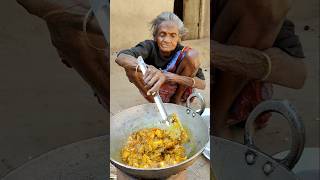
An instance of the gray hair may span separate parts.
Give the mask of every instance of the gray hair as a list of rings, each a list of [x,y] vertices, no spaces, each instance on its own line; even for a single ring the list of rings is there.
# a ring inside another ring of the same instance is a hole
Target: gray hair
[[[151,29],[153,37],[155,37],[157,33],[158,28],[161,23],[165,21],[171,21],[175,23],[178,27],[179,32],[179,36],[182,37],[187,34],[187,30],[184,25],[180,18],[178,16],[171,12],[163,12],[155,18],[151,23]]]

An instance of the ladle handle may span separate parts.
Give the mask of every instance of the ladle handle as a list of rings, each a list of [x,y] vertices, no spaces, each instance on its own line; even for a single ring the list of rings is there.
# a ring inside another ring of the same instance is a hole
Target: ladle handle
[[[160,113],[161,117],[163,121],[167,121],[167,118],[168,116],[163,104],[162,100],[158,92],[157,92],[155,96],[154,95],[154,100],[157,106]]]
[[[204,112],[205,108],[205,101],[203,96],[198,92],[193,92],[193,93],[189,95],[189,98],[188,96],[186,103],[187,101],[187,107],[191,109],[192,109],[191,106],[191,102],[190,102],[193,97],[195,97],[199,99],[200,103],[200,109],[196,110],[195,111],[200,115]]]
[[[290,150],[288,154],[285,158],[281,159],[274,159],[289,169],[293,168],[300,158],[304,148],[305,140],[305,131],[304,126],[300,118],[291,104],[286,100],[269,100],[261,103],[251,112],[247,120],[245,127],[245,132],[244,141],[247,146],[257,149],[254,143],[253,137],[254,129],[254,123],[257,117],[263,113],[268,112],[275,112],[279,113],[288,121],[291,128],[292,138],[292,142]]]
[[[142,57],[140,55],[137,59],[139,67],[143,75],[145,75],[147,68],[147,67]]]
[[[163,104],[162,100],[158,92],[156,92],[156,94],[154,96],[154,100],[157,106],[161,116],[162,120],[166,122],[166,124],[167,122],[168,124],[167,119],[168,116]],[[147,68],[147,67],[142,57],[140,55],[137,59],[139,67],[142,72],[143,75],[145,75]]]

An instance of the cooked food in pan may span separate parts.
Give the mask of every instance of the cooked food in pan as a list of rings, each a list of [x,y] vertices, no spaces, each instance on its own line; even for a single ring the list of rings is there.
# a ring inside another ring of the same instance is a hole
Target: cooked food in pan
[[[187,159],[187,158],[183,144],[187,142],[189,139],[186,131],[175,131],[180,125],[174,123],[180,123],[178,119],[175,119],[174,118],[172,126],[167,129],[153,128],[145,128],[132,133],[129,137],[125,145],[121,151],[121,157],[123,162],[128,165],[139,168],[160,168],[165,167],[176,164],[183,161]],[[176,116],[172,117],[176,118]],[[178,134],[175,132],[179,132]]]

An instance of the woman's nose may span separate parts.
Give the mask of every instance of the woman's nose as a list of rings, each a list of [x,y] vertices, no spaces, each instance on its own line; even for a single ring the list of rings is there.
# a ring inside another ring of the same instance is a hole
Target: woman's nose
[[[171,42],[171,38],[169,36],[165,36],[164,38],[164,42],[168,42],[167,43]]]

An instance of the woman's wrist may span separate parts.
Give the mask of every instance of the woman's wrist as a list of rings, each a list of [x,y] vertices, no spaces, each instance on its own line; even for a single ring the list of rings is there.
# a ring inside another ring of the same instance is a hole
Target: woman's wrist
[[[164,75],[166,79],[165,82],[175,82],[175,74],[170,72],[164,71],[161,72],[164,74]]]
[[[166,81],[164,82],[172,82],[187,86],[194,88],[196,85],[196,80],[194,78],[190,77],[182,76],[169,72],[164,72],[165,78],[166,76]]]

